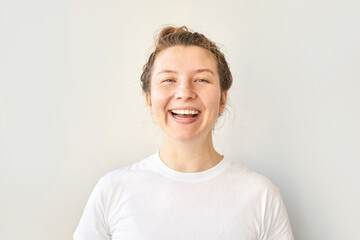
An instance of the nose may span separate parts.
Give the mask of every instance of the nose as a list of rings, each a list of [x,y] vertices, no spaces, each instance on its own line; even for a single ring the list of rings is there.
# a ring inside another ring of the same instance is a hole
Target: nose
[[[190,100],[195,99],[196,95],[196,94],[191,83],[186,82],[182,82],[184,83],[181,83],[177,86],[175,94],[175,99],[180,100]]]

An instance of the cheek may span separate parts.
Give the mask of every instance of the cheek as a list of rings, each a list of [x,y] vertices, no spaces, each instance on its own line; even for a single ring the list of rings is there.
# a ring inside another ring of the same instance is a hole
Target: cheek
[[[169,100],[169,97],[167,92],[163,90],[157,88],[153,88],[151,93],[151,97],[152,107],[153,111],[159,110],[165,108]]]
[[[212,111],[214,111],[218,112],[221,106],[221,96],[217,91],[215,92],[210,92],[207,94],[206,95],[206,101],[209,108],[211,108]]]

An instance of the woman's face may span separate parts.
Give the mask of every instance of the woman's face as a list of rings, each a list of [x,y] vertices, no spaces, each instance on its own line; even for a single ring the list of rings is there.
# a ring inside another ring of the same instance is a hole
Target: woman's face
[[[206,50],[200,47],[194,46],[182,47],[184,46],[174,46],[161,51],[156,58],[152,71],[152,75],[150,87],[150,93],[146,94],[146,99],[151,113],[154,119],[161,129],[166,138],[182,142],[189,142],[209,138],[211,138],[211,132],[214,124],[219,114],[223,112],[226,101],[226,92],[221,93],[220,83],[215,60],[213,56]]]

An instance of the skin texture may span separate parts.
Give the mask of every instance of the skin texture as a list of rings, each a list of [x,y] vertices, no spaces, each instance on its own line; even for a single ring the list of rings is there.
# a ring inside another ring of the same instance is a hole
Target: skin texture
[[[165,164],[176,170],[186,172],[194,172],[206,170],[216,165],[223,157],[215,151],[212,141],[212,130],[219,114],[223,112],[225,106],[227,94],[221,91],[219,77],[217,71],[217,66],[214,58],[208,51],[202,48],[194,46],[175,46],[166,49],[159,53],[155,61],[152,71],[151,85],[150,92],[146,94],[147,105],[155,121],[162,130],[164,142],[160,155]],[[177,109],[185,109],[188,108],[195,109],[201,112],[195,120],[177,120],[172,117],[170,110]]]

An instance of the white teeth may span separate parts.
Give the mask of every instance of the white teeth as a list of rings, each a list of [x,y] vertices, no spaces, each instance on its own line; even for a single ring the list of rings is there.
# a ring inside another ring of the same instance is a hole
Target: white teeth
[[[181,114],[190,115],[197,114],[200,112],[196,110],[192,110],[184,109],[186,110],[181,109],[183,110],[170,110],[174,113],[177,114]]]

